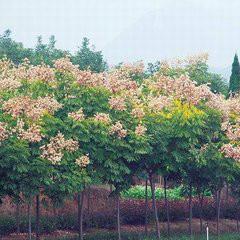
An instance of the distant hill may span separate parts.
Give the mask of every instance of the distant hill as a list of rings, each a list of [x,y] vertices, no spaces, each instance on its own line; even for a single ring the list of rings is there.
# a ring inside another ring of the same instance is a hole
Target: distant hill
[[[201,53],[202,52],[208,52],[215,62],[222,64],[231,54],[219,54],[213,51],[216,47],[226,46],[226,44],[229,40],[229,36],[222,35],[220,30],[217,33],[222,36],[216,38],[216,31],[211,31],[208,29],[216,29],[216,25],[221,19],[215,16],[205,21],[200,22],[199,20],[211,16],[208,9],[203,9],[198,5],[191,5],[191,9],[190,13],[194,12],[196,14],[186,14],[182,15],[181,12],[186,8],[190,8],[189,4],[185,3],[185,4],[176,6],[172,11],[171,14],[164,8],[145,14],[145,15],[123,31],[103,48],[103,53],[110,65],[119,63],[120,62],[131,62],[141,60],[145,62],[153,62],[159,60],[176,58],[180,56],[187,56]],[[229,66],[222,68],[212,66],[210,70],[221,75],[227,80],[229,79],[231,71],[231,67]]]

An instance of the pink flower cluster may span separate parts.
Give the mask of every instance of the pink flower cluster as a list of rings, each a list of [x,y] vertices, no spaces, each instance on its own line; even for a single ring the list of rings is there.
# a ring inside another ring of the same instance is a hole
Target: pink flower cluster
[[[133,109],[132,109],[131,113],[133,117],[140,119],[141,119],[145,116],[145,112],[144,112],[143,108],[138,107]]]
[[[124,79],[125,78],[129,78],[134,77],[140,74],[143,74],[144,70],[144,63],[142,62],[138,62],[134,63],[127,63],[123,64],[119,67],[113,70],[115,71],[120,78]]]
[[[123,78],[123,76],[121,74],[119,75],[118,76],[119,72],[114,72],[110,73],[106,76],[105,85],[112,93],[122,93],[126,95],[134,95],[136,92],[138,88],[137,83],[134,81],[128,78]]]
[[[0,143],[8,138],[9,134],[8,130],[6,128],[6,124],[2,122],[0,122]]]
[[[77,150],[79,148],[78,143],[79,142],[75,141],[72,139],[67,140],[65,139],[63,134],[62,133],[58,133],[56,136],[51,138],[49,143],[39,148],[42,150],[41,158],[49,160],[53,165],[61,164],[60,163],[64,155],[64,150],[66,151],[73,152]]]
[[[116,96],[118,97],[111,97],[109,100],[109,102],[110,108],[115,110],[122,111],[126,110],[126,105],[125,100],[124,98],[119,96],[120,97]]]
[[[89,71],[86,70],[82,71],[78,71],[77,77],[76,81],[81,85],[87,85],[87,83],[91,81],[92,73]]]
[[[84,155],[76,159],[75,163],[80,167],[83,168],[85,168],[89,165],[90,161],[88,153],[87,155]]]
[[[124,129],[122,124],[118,121],[110,128],[110,134],[113,135],[118,135],[116,136],[120,139],[123,138],[127,136],[127,130]]]
[[[135,130],[135,134],[138,136],[142,136],[146,133],[147,129],[146,127],[140,124],[138,124]]]
[[[21,82],[13,78],[9,78],[11,77],[8,78],[0,79],[0,91],[9,90],[13,90],[17,89],[21,86]]]
[[[150,90],[151,90],[155,95],[157,91],[159,95],[171,96],[177,99],[179,99],[190,103],[196,105],[201,101],[206,101],[211,99],[214,94],[212,93],[210,89],[206,84],[204,85],[196,86],[195,84],[188,76],[182,75],[181,77],[177,78],[172,78],[164,76],[161,76],[154,81],[148,80],[147,83]]]
[[[78,72],[78,67],[77,65],[73,65],[68,57],[63,58],[57,59],[54,63],[55,70],[56,69],[60,71],[66,72],[70,72],[74,73]]]
[[[28,69],[27,74],[27,79],[32,80],[41,80],[45,82],[52,82],[56,79],[55,78],[54,70],[48,66],[42,65],[38,65],[40,66],[32,66]]]
[[[148,107],[151,111],[156,112],[163,110],[163,109],[171,106],[172,105],[172,101],[171,97],[163,96],[160,95],[156,97],[149,96],[147,100],[148,106]]]
[[[25,124],[22,119],[18,119],[16,127],[12,129],[12,133],[18,134],[16,135],[21,139],[29,141],[27,142],[32,142],[32,143],[36,142],[40,142],[44,136],[41,132],[41,130],[40,126],[36,125],[37,124],[32,124],[29,128],[25,129]]]
[[[235,159],[236,161],[240,161],[240,146],[235,146],[231,144],[226,144],[222,146],[221,151],[225,156],[226,157]]]
[[[226,134],[229,139],[229,140],[233,141],[237,141],[240,140],[240,126],[239,124],[231,125],[229,124],[226,129]]]
[[[97,121],[99,121],[107,124],[111,122],[111,120],[109,114],[103,113],[97,113],[96,115],[95,113],[94,119]]]
[[[78,121],[84,120],[85,116],[83,112],[83,110],[81,107],[78,111],[74,112],[72,112],[68,113],[68,117],[72,118],[73,120]]]
[[[15,118],[16,118],[23,114],[27,116],[29,118],[33,120],[37,120],[41,117],[46,113],[48,113],[52,114],[59,109],[62,105],[55,100],[54,98],[48,97],[41,97],[37,99],[33,99],[27,96],[22,96],[18,97],[15,97],[11,98],[5,102],[3,104],[2,109],[7,113],[11,115]]]

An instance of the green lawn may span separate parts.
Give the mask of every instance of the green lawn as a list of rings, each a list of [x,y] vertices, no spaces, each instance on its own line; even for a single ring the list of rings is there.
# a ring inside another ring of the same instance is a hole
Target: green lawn
[[[83,239],[88,240],[117,240],[117,235],[113,233],[98,233],[100,234],[96,234],[89,236],[87,236]],[[156,238],[154,237],[145,237],[141,234],[129,234],[125,233],[127,234],[122,234],[122,240],[156,240]],[[218,238],[215,236],[210,235],[209,240],[240,240],[240,234],[223,234]],[[180,235],[178,236],[174,236],[170,238],[164,237],[162,237],[162,240],[188,240],[190,239],[189,236]],[[204,236],[195,236],[190,240],[206,240],[206,235],[202,235]],[[74,238],[63,238],[57,240],[77,240],[77,237],[72,237]],[[46,239],[49,240],[51,239]]]

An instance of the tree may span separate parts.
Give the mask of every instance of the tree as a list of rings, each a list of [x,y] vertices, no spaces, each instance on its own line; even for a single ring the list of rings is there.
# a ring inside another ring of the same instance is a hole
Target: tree
[[[23,60],[25,58],[32,58],[33,50],[29,48],[25,48],[22,43],[14,41],[11,37],[11,32],[8,28],[3,34],[4,35],[0,35],[0,59],[4,58],[5,57],[9,59],[14,63],[16,64],[20,64]]]
[[[228,89],[229,94],[233,94],[237,93],[240,89],[240,67],[239,63],[238,56],[239,55],[235,54],[233,63],[232,64],[232,71],[229,84],[229,91]]]
[[[37,43],[34,49],[33,56],[29,59],[32,64],[35,65],[39,65],[43,63],[49,65],[49,66],[53,66],[54,61],[67,55],[71,55],[70,54],[68,51],[64,51],[56,48],[55,43],[56,45],[56,41],[55,36],[51,35],[49,39],[49,42],[46,44],[43,43],[42,38],[41,36],[38,36],[37,41]]]
[[[199,85],[207,84],[210,88],[212,92],[227,95],[228,89],[226,82],[226,80],[218,74],[212,73],[209,70],[209,68],[207,64],[207,57],[204,53],[204,55],[200,55],[195,57],[183,59],[179,60],[179,62],[173,64],[166,62],[168,63],[162,63],[160,66],[159,73],[162,75],[170,77],[179,77],[182,75],[188,75],[190,79],[196,83],[196,85],[201,86]]]
[[[160,61],[155,61],[157,62],[151,63],[151,62],[147,64],[147,68],[146,73],[147,76],[152,76],[160,70]]]
[[[107,65],[103,58],[102,52],[101,51],[97,51],[89,46],[90,43],[88,38],[84,37],[86,38],[83,38],[82,44],[78,51],[76,53],[72,58],[73,63],[78,65],[80,70],[90,70],[93,72],[97,72],[97,73],[105,71],[107,67]]]

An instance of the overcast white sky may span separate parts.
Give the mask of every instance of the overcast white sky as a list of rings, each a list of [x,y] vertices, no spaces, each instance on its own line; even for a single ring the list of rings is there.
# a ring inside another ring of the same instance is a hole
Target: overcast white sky
[[[210,55],[210,65],[219,68],[227,67],[231,64],[233,56],[236,51],[240,52],[240,0],[0,0],[0,33],[9,28],[13,31],[13,36],[17,41],[21,41],[27,46],[33,46],[36,42],[36,37],[41,34],[46,41],[51,34],[56,36],[58,47],[75,51],[80,44],[83,37],[87,36],[96,47],[98,49],[102,50],[107,59],[111,63],[116,63],[120,61],[133,61],[139,59],[149,61],[193,54],[200,52],[208,52]]]

